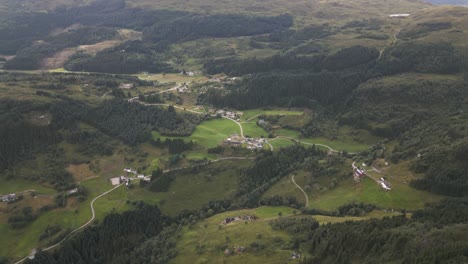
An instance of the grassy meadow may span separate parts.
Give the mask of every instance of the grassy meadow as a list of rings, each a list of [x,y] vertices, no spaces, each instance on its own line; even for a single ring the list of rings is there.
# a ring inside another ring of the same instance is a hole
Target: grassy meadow
[[[227,119],[222,118],[210,119],[212,120],[205,121],[196,127],[195,131],[190,136],[186,137],[168,137],[171,138],[181,138],[188,141],[192,140],[195,143],[206,148],[213,147],[221,143],[232,134],[240,134],[240,130],[238,125],[231,121]],[[153,139],[159,138],[164,141],[167,137],[162,136],[157,132],[153,132]]]
[[[274,238],[279,238],[283,241],[288,241],[291,237],[285,232],[273,231],[267,220],[277,219],[280,211],[284,217],[293,215],[294,209],[286,207],[259,207],[261,208],[226,212],[198,222],[192,227],[184,227],[180,233],[180,239],[176,246],[179,254],[169,263],[262,263],[267,256],[269,263],[282,263],[288,260],[291,251],[282,249],[278,243],[274,243]],[[242,216],[243,215],[255,215],[258,219],[251,221],[237,221],[224,225],[221,222],[228,217]],[[224,251],[227,247],[231,249],[234,247],[246,247],[246,252],[230,256],[224,256]],[[265,249],[256,251],[250,246],[254,241],[265,246]]]

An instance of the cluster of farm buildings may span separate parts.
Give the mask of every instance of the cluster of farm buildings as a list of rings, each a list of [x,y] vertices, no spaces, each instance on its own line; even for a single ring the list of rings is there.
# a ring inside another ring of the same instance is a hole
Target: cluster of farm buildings
[[[240,121],[240,116],[243,114],[233,111],[226,110],[222,109],[220,109],[216,111],[216,115],[219,116],[225,117],[233,119],[237,121]]]
[[[246,145],[246,149],[252,150],[263,149],[266,142],[266,139],[262,138],[244,138],[236,134],[234,134],[227,138],[224,142],[225,145],[235,146],[239,146]]]
[[[118,177],[114,177],[109,179],[112,185],[114,186],[125,183],[125,184],[127,187],[130,183],[131,179],[140,179],[140,180],[149,182],[151,180],[151,176],[146,176],[142,174],[138,174],[137,171],[131,168],[125,168],[123,171],[127,174],[124,176],[122,175]],[[131,178],[130,176],[129,178],[129,174],[134,174],[135,177]]]
[[[360,182],[363,177],[367,176],[365,170],[355,166],[353,176],[355,181],[358,182]],[[380,185],[380,187],[383,189],[387,191],[390,191],[391,189],[391,183],[382,177],[378,180],[375,181]]]
[[[13,202],[19,199],[17,195],[14,193],[10,193],[12,194],[8,194],[0,196],[0,199],[3,203],[4,202],[8,203]]]

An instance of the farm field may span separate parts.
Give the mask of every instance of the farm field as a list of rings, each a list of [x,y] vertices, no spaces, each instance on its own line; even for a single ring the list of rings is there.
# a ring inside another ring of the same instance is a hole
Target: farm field
[[[399,210],[403,209],[414,210],[423,208],[426,203],[436,202],[444,197],[415,189],[405,184],[389,179],[392,185],[392,190],[387,192],[382,189],[375,181],[366,176],[360,183],[356,183],[350,175],[348,179],[340,180],[335,187],[332,187],[332,177],[314,177],[312,181],[306,171],[298,171],[294,181],[307,193],[309,200],[309,207],[324,210],[334,210],[343,205],[351,203],[362,203],[373,204],[382,209],[390,209]],[[296,198],[300,202],[305,203],[305,198],[301,191],[293,184],[290,175],[283,178],[264,193],[262,197],[268,197],[276,195],[286,197],[291,196]],[[373,178],[380,179],[381,175],[377,174],[372,176]]]
[[[0,194],[3,194],[21,192],[30,190],[34,190],[36,193],[41,194],[52,195],[56,193],[54,189],[50,187],[46,187],[37,183],[21,179],[16,179],[14,180],[4,180],[0,185]]]
[[[213,147],[217,145],[223,141],[231,135],[236,133],[240,134],[239,126],[230,120],[222,118],[217,118],[211,120],[205,121],[196,127],[196,128],[192,135],[187,137],[169,137],[172,138],[181,138],[185,140],[193,140],[197,144],[204,147],[208,148]],[[153,132],[153,138],[155,139],[159,137],[163,140],[168,137],[161,136],[158,132]]]
[[[321,144],[326,145],[336,150],[340,151],[357,152],[365,150],[370,147],[370,145],[354,141],[345,137],[339,138],[335,140],[331,140],[323,137],[308,138],[304,138],[298,131],[287,129],[278,129],[273,132],[277,136],[281,136],[294,138],[300,141],[305,142],[311,144]]]
[[[311,208],[327,210],[334,210],[340,206],[352,202],[361,203],[370,203],[375,205],[380,208],[399,210],[405,209],[409,210],[422,209],[426,203],[436,202],[444,197],[418,190],[412,188],[407,185],[396,182],[392,182],[392,190],[387,192],[382,189],[375,181],[367,177],[360,183],[355,183],[351,176],[349,179],[339,182],[338,186],[332,190],[321,193],[312,193],[309,197],[309,204]]]
[[[184,170],[179,172],[175,172],[174,179],[169,188],[166,192],[157,193],[153,193],[156,197],[160,197],[159,205],[162,211],[170,215],[175,215],[185,209],[192,210],[198,209],[203,205],[210,201],[223,199],[232,197],[234,192],[238,186],[241,174],[240,171],[247,167],[252,162],[243,160],[237,160],[233,161],[222,161],[208,165],[206,169],[191,174],[190,170]]]
[[[243,114],[241,118],[241,121],[249,121],[250,119],[255,120],[255,118],[261,115],[272,116],[299,116],[303,114],[303,112],[301,111],[278,110],[268,110],[254,109],[250,109],[252,110],[247,110],[243,111]]]
[[[208,80],[208,78],[202,75],[191,76],[185,75],[178,73],[169,73],[165,74],[140,74],[134,75],[143,80],[152,81],[156,81],[160,83],[173,83],[173,82],[178,84],[181,83],[200,82],[204,82]]]
[[[241,124],[243,128],[244,136],[249,137],[258,138],[265,137],[265,139],[268,135],[268,132],[263,129],[263,128],[259,126],[254,122],[243,122]]]
[[[273,139],[268,139],[268,142],[273,146],[275,150],[278,150],[280,148],[286,147],[289,146],[296,144],[292,140],[284,138],[277,138]]]
[[[273,238],[279,238],[283,241],[288,241],[291,237],[285,232],[273,231],[267,221],[277,218],[280,211],[284,217],[293,215],[294,208],[282,207],[261,207],[256,209],[249,209],[222,213],[196,223],[192,228],[184,227],[180,233],[181,237],[176,247],[179,253],[170,263],[261,263],[267,256],[269,263],[282,263],[288,260],[290,254],[290,250],[281,249],[281,245],[273,243]],[[237,221],[224,225],[220,223],[227,217],[243,216],[241,215],[255,215],[258,219],[251,221]],[[246,252],[231,256],[224,256],[223,252],[227,247],[231,248],[236,247],[246,247]],[[265,249],[254,252],[250,246],[254,241],[265,246]],[[202,249],[197,251],[197,247]]]
[[[333,217],[317,215],[312,216],[306,215],[296,215],[298,210],[287,207],[260,207],[255,209],[248,209],[225,212],[200,221],[190,228],[185,226],[176,236],[181,236],[177,244],[178,254],[170,263],[261,263],[267,258],[269,263],[288,263],[291,251],[282,247],[286,244],[293,238],[287,233],[283,231],[274,231],[268,222],[279,218],[298,217],[310,217],[316,219],[320,224],[335,223],[349,221],[360,221],[375,218],[382,218],[386,216],[390,216],[399,215],[399,213],[380,211],[374,211],[365,216],[359,217]],[[257,217],[257,220],[246,221],[242,220],[232,222],[226,225],[221,222],[226,218],[246,215],[253,215]],[[233,249],[233,247],[245,247],[245,252],[229,256],[225,256],[223,252],[227,248]],[[251,246],[255,244],[261,244],[263,249],[257,249]]]

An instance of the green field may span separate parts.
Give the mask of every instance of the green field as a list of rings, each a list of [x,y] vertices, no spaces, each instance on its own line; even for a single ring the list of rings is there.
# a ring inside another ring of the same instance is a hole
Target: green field
[[[193,76],[193,77],[186,75],[185,75],[178,73],[177,74],[173,73],[169,73],[167,74],[141,74],[135,75],[139,78],[143,80],[154,81],[156,81],[160,83],[181,83],[200,82],[204,82],[208,80],[208,78],[202,75]]]
[[[435,202],[443,197],[414,189],[405,184],[390,181],[392,184],[392,191],[385,191],[374,181],[367,177],[360,183],[355,183],[351,176],[349,179],[339,182],[338,186],[334,189],[320,193],[309,195],[309,207],[327,210],[332,210],[337,208],[342,205],[353,202],[361,203],[360,202],[373,204],[381,208],[400,210],[402,209],[413,210],[423,208],[426,203]]]
[[[232,161],[222,161],[211,164],[205,169],[197,173],[191,173],[187,171],[183,171],[175,173],[175,178],[167,192],[157,193],[153,193],[161,199],[159,205],[162,211],[170,215],[174,215],[185,209],[194,210],[198,209],[203,205],[214,200],[220,200],[231,197],[236,189],[241,175],[239,171],[249,165],[251,161],[241,160],[234,160]]]
[[[286,207],[259,207],[261,208],[226,212],[198,222],[192,228],[184,227],[180,233],[180,238],[177,244],[178,256],[170,261],[170,263],[264,263],[266,257],[269,263],[282,263],[288,260],[290,254],[290,250],[281,249],[281,245],[272,241],[276,237],[288,242],[291,236],[284,232],[273,231],[271,227],[268,223],[268,220],[277,218],[280,211],[284,218],[293,214],[294,209]],[[220,223],[227,217],[243,216],[241,215],[256,215],[258,219],[245,223],[244,221],[236,221],[226,225]],[[231,248],[236,247],[247,247],[244,253],[231,256],[224,256],[223,252],[227,247]],[[265,249],[254,252],[250,244],[254,242],[265,245]],[[201,249],[197,253],[197,248]]]
[[[399,212],[394,212],[387,210],[375,210],[363,216],[357,217],[349,216],[341,217],[337,217],[318,215],[314,215],[313,218],[317,220],[320,224],[335,223],[339,223],[349,221],[361,221],[371,219],[380,219],[384,217],[388,217],[400,215],[402,214]]]
[[[299,131],[292,130],[288,129],[278,129],[273,132],[277,136],[282,136],[294,138],[302,142],[305,142],[311,144],[321,144],[326,145],[336,150],[340,151],[357,152],[362,151],[368,149],[370,145],[355,141],[352,140],[343,136],[338,138],[339,139],[332,140],[322,137],[309,138],[305,138],[301,135]]]
[[[227,212],[219,214],[198,222],[193,226],[185,227],[177,234],[178,240],[176,247],[178,252],[177,256],[169,262],[172,263],[265,263],[266,257],[269,263],[296,263],[289,260],[291,251],[283,248],[292,238],[289,234],[283,231],[276,231],[272,229],[268,222],[271,220],[278,219],[281,211],[281,217],[290,217],[294,216],[297,210],[287,207],[261,207],[254,209],[247,209]],[[317,220],[320,224],[333,223],[348,221],[360,221],[372,218],[381,218],[387,216],[399,215],[399,213],[388,212],[384,211],[373,211],[365,216],[359,217],[338,217],[297,215],[297,217],[312,217]],[[235,221],[226,225],[222,224],[223,220],[228,217],[244,216],[242,215],[254,215],[258,219],[250,221]],[[227,248],[233,249],[235,247],[245,247],[245,252],[229,256],[225,256],[223,252]],[[264,249],[258,250],[250,246],[254,242],[264,245]]]
[[[37,183],[28,181],[21,179],[16,179],[14,180],[2,180],[2,182],[0,185],[0,194],[14,193],[19,192],[30,190],[34,190],[36,193],[41,194],[53,195],[57,192],[52,188],[49,188],[41,185]]]
[[[247,136],[255,138],[267,137],[268,136],[268,132],[263,129],[263,128],[259,126],[254,122],[243,122],[245,123],[241,123],[243,130],[244,136],[248,137]]]
[[[230,120],[222,118],[215,119],[209,120],[198,125],[192,135],[187,137],[169,137],[172,138],[180,138],[188,140],[193,140],[197,144],[204,147],[208,148],[213,147],[219,144],[231,135],[236,133],[240,135],[240,130],[238,125]],[[153,132],[153,138],[160,138],[163,140],[168,137],[161,136],[158,132]]]
[[[275,150],[278,150],[280,148],[281,148],[293,145],[295,144],[292,140],[284,138],[277,138],[273,139],[268,139],[268,142],[273,146]]]
[[[325,210],[334,210],[341,206],[352,202],[373,204],[382,209],[392,209],[399,210],[404,209],[411,210],[420,209],[424,207],[426,203],[436,202],[444,197],[414,189],[407,185],[390,178],[389,181],[392,185],[392,191],[384,191],[375,181],[366,176],[361,183],[356,183],[350,175],[348,179],[338,181],[337,186],[331,187],[333,178],[337,178],[337,176],[330,176],[314,177],[306,171],[296,171],[295,182],[307,193],[309,200],[309,207]],[[305,197],[295,185],[291,182],[291,175],[288,175],[273,185],[264,193],[263,197],[268,197],[276,195],[287,197],[289,196],[296,197],[300,202],[305,203]],[[379,179],[382,175],[369,173],[374,179]],[[343,167],[340,171],[346,170]]]
[[[254,109],[250,109],[252,110],[247,110],[243,112],[243,114],[241,118],[241,121],[246,121],[250,119],[256,119],[254,118],[261,115],[272,116],[299,116],[303,114],[303,112],[302,111],[298,111],[278,110],[268,110]]]

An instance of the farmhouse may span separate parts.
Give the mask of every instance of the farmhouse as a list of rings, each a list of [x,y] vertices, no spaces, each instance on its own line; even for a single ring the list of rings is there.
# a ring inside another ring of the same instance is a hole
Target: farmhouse
[[[13,194],[9,194],[1,196],[0,195],[0,200],[3,202],[12,202],[17,200],[19,198],[15,195],[17,194],[11,193]]]
[[[236,146],[239,146],[243,143],[240,141],[236,140],[232,138],[227,138],[224,142],[224,144]]]
[[[184,84],[177,86],[176,90],[177,90],[178,93],[185,93],[189,92],[189,88],[188,85],[184,83]]]
[[[291,255],[291,259],[300,259],[301,257],[301,255],[295,252],[292,252]]]
[[[382,188],[387,191],[390,191],[391,189],[391,184],[383,178],[380,178],[380,179],[379,183]]]
[[[112,185],[115,186],[120,184],[120,177],[116,177],[108,179],[110,180]]]
[[[66,195],[68,196],[78,193],[78,188],[76,188],[66,191]]]
[[[132,83],[123,83],[119,85],[119,88],[122,89],[132,89],[134,88],[134,84]]]
[[[152,181],[151,180],[151,176],[146,176],[141,180],[148,182]]]
[[[131,168],[126,168],[125,167],[124,172],[130,173],[137,174],[137,171]]]
[[[222,223],[223,224],[228,224],[232,222],[237,221],[243,220],[248,221],[255,220],[256,218],[255,216],[249,215],[245,215],[243,216],[229,217],[224,219]]]

